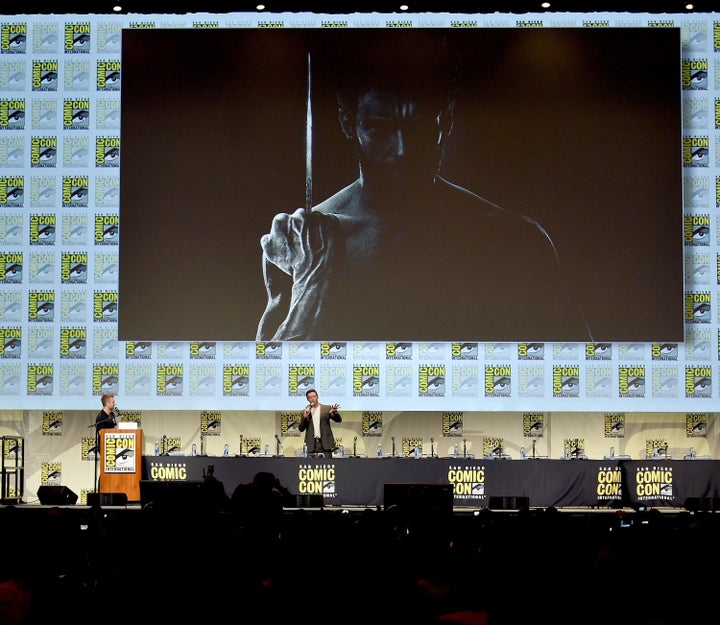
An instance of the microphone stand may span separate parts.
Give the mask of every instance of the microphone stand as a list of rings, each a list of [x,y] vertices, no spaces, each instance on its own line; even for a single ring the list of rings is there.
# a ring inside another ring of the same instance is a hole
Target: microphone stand
[[[431,458],[434,458],[434,438],[431,437]]]
[[[280,457],[281,453],[281,442],[277,434],[275,434],[276,444],[276,457]]]
[[[536,440],[534,437],[532,440],[532,458],[535,459],[536,457],[536,452],[535,448],[536,444]]]
[[[353,446],[353,457],[357,457],[356,447],[357,441],[357,436],[354,437]]]
[[[395,442],[395,437],[391,437],[392,447],[392,457],[394,458],[396,453]]]
[[[463,439],[463,458],[467,458],[466,439]]]

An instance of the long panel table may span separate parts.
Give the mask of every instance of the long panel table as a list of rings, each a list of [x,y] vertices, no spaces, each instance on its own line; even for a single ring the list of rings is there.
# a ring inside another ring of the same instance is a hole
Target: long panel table
[[[257,471],[271,471],[290,492],[300,495],[321,495],[324,506],[379,506],[384,504],[384,484],[452,484],[455,507],[488,507],[490,497],[508,498],[527,497],[530,507],[613,507],[645,504],[649,507],[683,507],[688,498],[720,498],[720,461],[708,460],[537,460],[503,460],[439,458],[311,458],[214,456],[145,456],[143,460],[143,480],[201,482],[210,472],[221,482],[229,497],[238,484],[250,482]]]

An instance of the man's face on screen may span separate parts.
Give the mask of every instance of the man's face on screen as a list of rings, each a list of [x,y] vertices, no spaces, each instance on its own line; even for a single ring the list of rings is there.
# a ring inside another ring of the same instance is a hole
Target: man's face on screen
[[[438,170],[443,140],[441,128],[442,115],[439,108],[423,101],[421,97],[399,93],[383,92],[377,89],[370,89],[359,96],[354,129],[364,178],[368,184],[378,186],[386,184],[395,187],[415,188],[420,184],[432,182]]]

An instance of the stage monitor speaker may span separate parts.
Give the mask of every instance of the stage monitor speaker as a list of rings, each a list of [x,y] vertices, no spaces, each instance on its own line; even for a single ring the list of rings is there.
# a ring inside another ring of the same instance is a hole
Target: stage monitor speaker
[[[420,515],[453,514],[453,499],[454,493],[453,486],[449,484],[419,484],[385,483],[384,488],[384,507],[386,511],[393,510],[414,515]]]
[[[720,511],[720,497],[686,497],[684,504],[684,508],[689,511],[694,512],[715,512]]]
[[[126,493],[87,493],[87,504],[90,506],[99,506],[103,507],[108,506],[127,506],[128,502],[128,498]]]
[[[206,511],[222,503],[223,488],[220,482],[217,487],[203,481],[168,481],[140,480],[141,508],[146,509],[172,511],[201,512]]]
[[[299,494],[295,496],[296,504],[296,508],[323,508],[324,504],[324,499],[323,495],[299,495]]]
[[[38,487],[37,495],[41,505],[72,505],[76,503],[79,496],[76,494],[66,486],[46,486],[48,485]]]
[[[492,496],[488,498],[488,509],[495,510],[514,510],[529,509],[529,497],[523,496]]]

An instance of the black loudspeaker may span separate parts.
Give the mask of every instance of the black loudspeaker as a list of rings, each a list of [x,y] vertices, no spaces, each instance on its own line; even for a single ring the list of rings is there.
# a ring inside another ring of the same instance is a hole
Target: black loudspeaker
[[[296,495],[295,498],[296,508],[323,508],[324,503],[324,499],[323,495]]]
[[[76,503],[79,496],[76,494],[66,486],[46,486],[48,485],[38,487],[37,495],[41,505],[72,505]]]
[[[212,509],[224,503],[223,497],[225,495],[221,481],[213,484],[202,481],[166,481],[140,480],[141,508],[151,510],[201,512]]]
[[[405,484],[385,483],[384,488],[384,507],[386,511],[391,510],[413,515],[451,515],[453,511],[453,486],[449,484]]]
[[[529,509],[529,497],[523,496],[492,496],[488,498],[488,509],[495,510],[514,510]]]
[[[128,502],[128,498],[126,493],[87,493],[87,505],[92,506],[127,506]]]
[[[689,511],[694,512],[702,511],[703,512],[715,512],[720,511],[720,497],[689,497],[685,499],[684,508]]]

